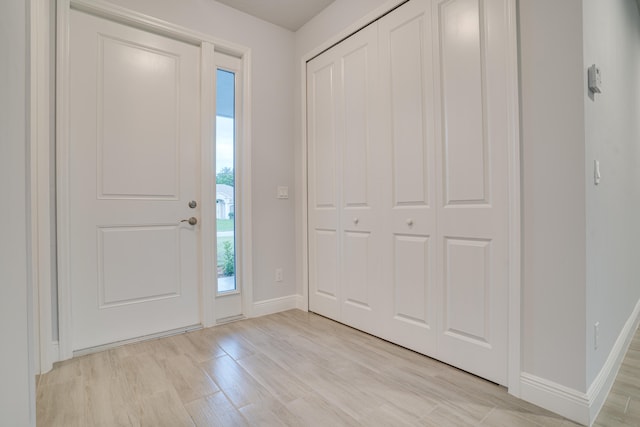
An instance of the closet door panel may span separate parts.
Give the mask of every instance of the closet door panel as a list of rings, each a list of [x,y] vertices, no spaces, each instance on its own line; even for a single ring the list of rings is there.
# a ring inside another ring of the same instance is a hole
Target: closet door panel
[[[495,382],[505,385],[507,372],[508,290],[508,209],[507,128],[505,79],[507,34],[504,2],[476,0],[438,0],[434,7],[434,30],[439,51],[436,56],[439,72],[436,79],[438,90],[438,161],[442,183],[438,203],[438,248],[440,255],[438,279],[440,301],[438,351],[441,359]]]
[[[311,310],[340,321],[339,308],[339,229],[339,189],[337,183],[338,154],[336,97],[338,88],[337,81],[340,75],[338,64],[332,56],[323,56],[307,64],[308,130],[308,141],[309,159],[308,166],[309,182],[308,205],[309,223],[308,239],[309,249],[309,302]]]
[[[377,24],[373,23],[349,38],[336,47],[339,54],[342,86],[339,98],[339,137],[341,149],[341,171],[340,180],[342,187],[341,221],[343,253],[342,260],[342,318],[345,323],[371,333],[379,333],[380,281],[382,235],[380,229],[381,200],[378,187],[380,170],[379,140],[375,134],[375,94],[377,90],[377,63],[378,59]]]
[[[386,125],[383,134],[387,142],[388,158],[385,167],[387,182],[385,186],[386,214],[386,259],[389,265],[385,287],[387,304],[384,314],[388,339],[418,351],[435,356],[435,329],[436,313],[435,284],[436,252],[432,246],[436,234],[434,125],[433,116],[433,75],[430,0],[413,0],[379,21],[380,55],[381,121]]]

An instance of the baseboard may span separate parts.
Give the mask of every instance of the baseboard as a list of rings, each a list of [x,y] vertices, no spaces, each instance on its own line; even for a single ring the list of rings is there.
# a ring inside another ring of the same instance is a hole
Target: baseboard
[[[640,322],[640,302],[639,300],[621,331],[604,365],[588,389],[586,393],[578,391],[528,373],[522,373],[520,377],[520,398],[556,413],[581,424],[589,426],[595,421],[609,393],[631,341]]]
[[[563,416],[574,421],[585,425],[589,425],[589,400],[586,394],[542,378],[526,373],[521,373],[520,380],[520,390],[521,394],[520,398],[524,400]]]
[[[251,317],[258,317],[298,308],[298,299],[296,295],[289,296],[256,302],[254,302],[251,313]]]
[[[296,295],[296,308],[303,311],[308,311],[308,299],[302,295]]]
[[[627,320],[602,368],[588,389],[587,394],[589,396],[590,404],[589,412],[591,423],[594,422],[603,406],[614,382],[627,351],[640,322],[640,299],[636,305],[631,315]]]

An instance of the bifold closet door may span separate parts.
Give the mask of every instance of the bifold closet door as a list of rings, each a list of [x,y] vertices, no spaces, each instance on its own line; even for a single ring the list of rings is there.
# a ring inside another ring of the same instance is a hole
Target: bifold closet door
[[[310,310],[353,326],[501,384],[507,384],[508,284],[509,80],[509,38],[507,6],[510,0],[411,0],[307,63],[308,129],[309,300]]]
[[[377,58],[377,24],[369,26],[307,64],[309,176],[309,302],[311,310],[368,332],[380,334],[381,288],[382,249],[381,212],[380,174],[383,161],[374,118],[380,115],[376,112]]]

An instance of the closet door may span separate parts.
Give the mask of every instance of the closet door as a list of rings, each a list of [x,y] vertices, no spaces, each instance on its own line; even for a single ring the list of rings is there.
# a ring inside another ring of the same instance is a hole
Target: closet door
[[[439,167],[438,209],[439,321],[438,358],[456,366],[501,384],[507,383],[508,284],[508,139],[507,92],[505,84],[509,79],[506,62],[508,38],[505,0],[439,0],[434,3],[434,31],[439,52],[436,56],[437,113],[437,155]]]
[[[380,318],[382,250],[380,176],[380,168],[383,160],[374,118],[379,114],[375,111],[377,84],[377,24],[372,24],[307,64],[308,91],[309,195],[309,236],[310,310],[369,332],[378,333],[382,322]]]
[[[413,0],[379,20],[380,59],[381,119],[387,152],[384,170],[384,187],[386,225],[384,250],[385,268],[385,305],[383,315],[387,339],[426,354],[436,356],[436,251],[436,180],[433,77],[434,79],[431,24],[431,0]]]

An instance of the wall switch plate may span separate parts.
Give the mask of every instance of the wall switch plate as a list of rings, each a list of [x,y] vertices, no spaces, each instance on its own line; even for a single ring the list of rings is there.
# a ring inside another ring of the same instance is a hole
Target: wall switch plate
[[[595,322],[594,327],[594,350],[597,350],[599,346],[599,322]]]
[[[594,183],[595,185],[599,185],[601,179],[600,168],[599,160],[594,160]]]
[[[288,199],[288,187],[286,186],[278,186],[277,189],[277,198],[280,199]]]
[[[588,68],[588,84],[589,90],[593,93],[601,93],[601,88],[602,84],[601,75],[600,69],[594,64]]]
[[[278,282],[282,282],[283,280],[283,269],[281,268],[277,268],[275,271],[275,281]]]

